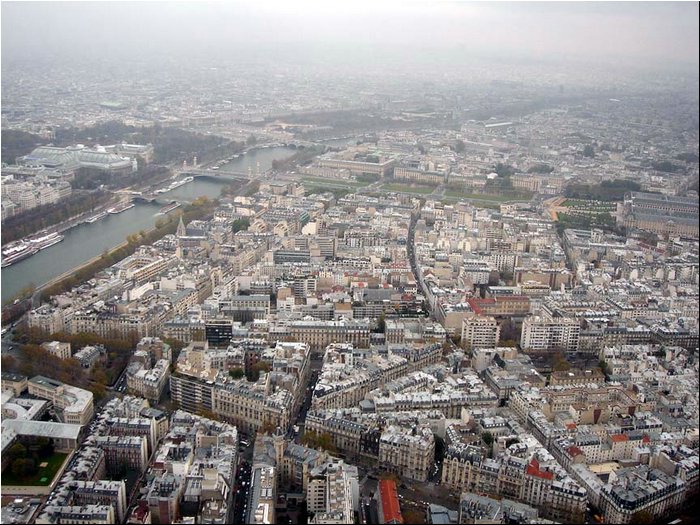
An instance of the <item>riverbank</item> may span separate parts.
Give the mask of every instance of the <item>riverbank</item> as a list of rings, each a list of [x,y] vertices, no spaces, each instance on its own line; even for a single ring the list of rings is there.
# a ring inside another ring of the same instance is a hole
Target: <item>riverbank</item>
[[[56,282],[89,262],[123,244],[128,235],[152,230],[158,218],[157,214],[162,206],[138,201],[135,207],[118,214],[109,214],[103,219],[90,223],[79,224],[64,222],[60,231],[65,231],[65,240],[24,260],[2,269],[2,302],[6,305],[17,298],[30,297],[39,283],[42,287]],[[201,196],[216,200],[230,185],[230,181],[196,178],[192,181],[163,194],[166,199],[189,203]],[[290,148],[271,147],[248,152],[228,164],[228,169],[245,172],[250,168],[266,172],[273,160],[286,158],[295,151]],[[169,178],[156,185],[154,189],[169,185],[173,181],[184,176],[174,169]],[[107,210],[113,201],[100,207]],[[235,192],[245,192],[246,188],[236,188]],[[133,187],[124,189],[135,191]]]
[[[155,226],[138,234],[128,236],[127,240],[108,251],[91,259],[83,264],[66,272],[46,283],[38,287],[33,297],[33,306],[52,296],[64,293],[79,284],[93,277],[98,273],[119,261],[133,254],[140,246],[152,244],[166,235],[175,233],[179,219],[180,213],[168,216],[167,221],[159,226]],[[202,219],[214,212],[214,201],[207,200],[188,206],[182,213],[183,221],[188,222],[193,220]]]

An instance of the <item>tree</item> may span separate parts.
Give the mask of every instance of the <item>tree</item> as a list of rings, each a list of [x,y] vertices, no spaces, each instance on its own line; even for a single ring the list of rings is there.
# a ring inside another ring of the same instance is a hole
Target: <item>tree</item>
[[[233,368],[229,370],[229,376],[234,379],[240,379],[244,377],[245,373],[243,369],[239,368]]]
[[[399,477],[394,473],[390,472],[383,472],[379,475],[379,479],[384,480],[391,480],[395,482],[395,483],[399,483],[400,481]]]
[[[455,152],[460,153],[464,152],[466,147],[464,141],[460,139],[458,139],[455,143],[454,148]]]
[[[15,371],[17,365],[15,357],[11,355],[2,355],[0,362],[1,363],[0,368],[7,371]]]
[[[272,434],[275,430],[276,429],[274,423],[267,421],[269,422],[266,422],[259,428],[258,433],[261,434]]]
[[[212,411],[208,409],[202,407],[197,410],[195,413],[201,417],[208,419],[215,420],[217,419],[216,414]]]
[[[595,155],[594,149],[592,145],[586,145],[584,148],[583,152],[583,156],[590,158],[593,158]]]
[[[509,177],[515,173],[515,168],[509,165],[498,162],[494,167],[494,171],[499,177],[503,177],[505,178]]]
[[[402,515],[404,519],[404,523],[421,524],[427,523],[425,520],[425,513],[418,510],[412,509],[408,509],[404,511],[403,510]]]
[[[18,459],[26,457],[27,453],[26,447],[20,443],[14,443],[9,449],[7,453],[9,458],[13,459]]]
[[[248,146],[254,146],[257,142],[257,140],[255,136],[251,134],[247,137],[246,144]]]
[[[32,475],[37,472],[36,465],[34,460],[30,458],[19,458],[14,460],[11,468],[14,475],[19,478],[25,478]]]
[[[486,431],[484,432],[483,432],[481,436],[482,440],[486,446],[491,447],[494,441],[494,437],[493,436],[490,432]]]
[[[250,225],[250,220],[246,218],[240,218],[233,221],[232,226],[232,231],[234,234],[240,231],[244,231],[248,229]]]
[[[558,351],[551,355],[551,366],[553,371],[568,371],[571,367],[570,363],[566,359],[564,354],[562,351]]]
[[[384,333],[386,328],[386,325],[385,314],[382,312],[379,317],[377,323],[377,332],[380,333]]]
[[[564,359],[560,359],[556,361],[555,361],[553,365],[553,370],[556,371],[567,371],[571,369],[571,366],[569,362]]]
[[[251,366],[251,371],[247,379],[251,382],[255,382],[259,379],[261,372],[267,373],[270,369],[270,364],[264,361],[260,361]]]
[[[545,174],[550,173],[554,171],[553,167],[547,164],[543,163],[538,163],[528,169],[528,173],[541,173]]]

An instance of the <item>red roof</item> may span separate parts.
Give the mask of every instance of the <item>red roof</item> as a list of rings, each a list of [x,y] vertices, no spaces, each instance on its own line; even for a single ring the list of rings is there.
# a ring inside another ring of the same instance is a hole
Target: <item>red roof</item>
[[[577,428],[577,425],[574,423],[569,423],[565,425],[568,430],[572,430]]]
[[[554,479],[554,473],[547,471],[543,471],[539,469],[539,464],[537,460],[533,458],[533,459],[527,467],[526,474],[548,480]]]
[[[579,455],[583,454],[583,452],[579,447],[575,446],[570,446],[567,450],[567,451],[571,457],[575,457]]]
[[[473,311],[477,314],[481,314],[482,310],[477,302],[475,298],[471,298],[467,300],[467,302],[471,307]]]
[[[643,443],[650,443],[650,439],[648,435],[645,434],[642,439]]]
[[[403,518],[401,514],[400,506],[397,493],[396,483],[392,480],[385,479],[379,481],[379,489],[383,519],[382,523],[403,523]]]
[[[625,434],[614,434],[616,435],[611,435],[610,437],[613,442],[620,442],[629,441],[629,437]]]

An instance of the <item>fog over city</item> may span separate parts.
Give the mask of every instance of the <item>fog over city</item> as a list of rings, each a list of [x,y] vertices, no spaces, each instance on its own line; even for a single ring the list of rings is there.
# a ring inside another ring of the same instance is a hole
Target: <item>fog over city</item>
[[[363,524],[691,524],[700,516],[700,90],[698,2],[469,2],[463,1],[15,2],[1,1],[0,205],[2,450],[0,523],[29,524]]]
[[[82,59],[99,57],[105,61],[133,59],[158,61],[165,55],[215,59],[235,63],[238,57],[263,52],[284,57],[299,54],[298,59],[331,58],[358,66],[370,56],[413,60],[416,56],[428,62],[442,54],[450,59],[440,69],[462,61],[497,58],[501,60],[568,63],[587,65],[598,62],[607,65],[656,69],[698,66],[698,4],[694,2],[503,2],[349,2],[235,2],[229,3],[203,2],[4,2],[2,8],[2,63],[26,60]]]

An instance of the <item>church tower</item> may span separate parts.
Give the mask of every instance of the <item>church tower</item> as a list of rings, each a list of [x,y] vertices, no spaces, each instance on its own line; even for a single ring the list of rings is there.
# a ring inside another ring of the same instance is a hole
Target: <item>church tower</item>
[[[176,232],[176,236],[179,238],[186,236],[186,230],[185,226],[183,222],[182,215],[180,215],[179,219],[179,223]]]

